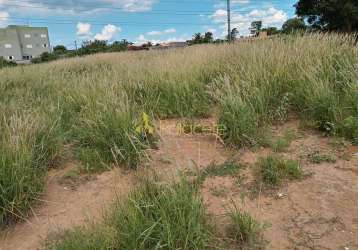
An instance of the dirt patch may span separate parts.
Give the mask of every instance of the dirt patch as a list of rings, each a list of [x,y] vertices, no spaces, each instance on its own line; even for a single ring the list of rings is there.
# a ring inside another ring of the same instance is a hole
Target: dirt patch
[[[82,225],[92,219],[96,220],[100,219],[107,207],[119,196],[127,194],[130,191],[137,179],[135,175],[141,175],[146,173],[146,167],[136,173],[132,172],[125,172],[117,168],[90,179],[73,187],[70,181],[67,186],[63,180],[63,176],[76,166],[70,164],[62,170],[52,170],[48,175],[46,193],[41,201],[41,205],[34,209],[34,215],[25,222],[14,226],[1,233],[0,238],[0,250],[39,249],[49,233],[61,229],[66,229]],[[150,156],[149,169],[154,169],[160,174],[174,176],[180,171],[198,168],[202,168],[214,162],[219,163],[224,162],[230,154],[213,134],[184,134],[177,130],[178,120],[171,120],[161,122],[159,150],[152,150],[148,152]],[[212,120],[201,120],[209,127]]]
[[[23,223],[11,227],[1,234],[0,241],[0,249],[4,250],[21,249],[38,249],[47,236],[50,232],[62,229],[66,229],[81,225],[89,220],[101,218],[106,207],[113,202],[116,197],[128,192],[129,188],[132,184],[133,178],[125,173],[117,169],[99,175],[93,180],[79,186],[74,190],[70,187],[59,184],[59,180],[64,173],[73,166],[69,166],[62,170],[53,170],[48,174],[46,192],[39,207],[33,209],[33,216]]]
[[[241,172],[244,181],[243,185],[237,185],[237,178],[215,178],[207,179],[202,188],[204,200],[210,212],[215,215],[219,229],[224,232],[227,225],[227,218],[223,217],[232,202],[240,206],[242,210],[251,214],[256,220],[269,226],[264,232],[264,236],[268,243],[266,247],[268,249],[358,249],[358,243],[358,199],[358,176],[353,173],[358,167],[358,159],[353,157],[350,161],[338,160],[334,163],[328,163],[312,164],[307,160],[307,156],[310,152],[315,151],[332,154],[338,153],[330,144],[328,138],[314,132],[306,131],[299,131],[298,126],[295,127],[294,123],[289,123],[289,128],[300,132],[301,136],[293,141],[287,152],[280,154],[287,158],[300,161],[305,173],[311,173],[311,176],[299,181],[291,182],[272,192],[261,192],[253,199],[248,196],[243,198],[246,188],[254,179],[252,172],[253,164],[261,157],[265,157],[270,153],[270,149],[260,149],[253,152],[245,150],[236,158],[239,162],[247,164],[247,168]],[[224,196],[219,197],[211,191],[224,186],[226,191]],[[350,145],[344,149],[349,154],[356,154]],[[284,126],[276,130],[283,130],[288,128]]]
[[[219,138],[213,133],[184,134],[178,127],[179,120],[161,121],[159,149],[148,151],[150,158],[148,167],[165,176],[175,176],[180,171],[199,171],[213,164],[221,164],[230,159],[246,166],[235,176],[208,177],[203,184],[202,189],[203,199],[220,234],[224,238],[228,221],[227,215],[228,207],[234,202],[260,222],[270,226],[264,232],[264,236],[268,243],[266,249],[322,249],[358,249],[358,219],[358,160],[356,148],[349,145],[338,152],[330,143],[330,139],[314,132],[301,130],[297,121],[290,122],[286,125],[273,128],[273,135],[281,136],[286,128],[291,129],[300,134],[281,155],[286,158],[298,160],[306,173],[311,173],[310,177],[286,184],[269,195],[261,191],[254,199],[244,195],[250,183],[256,180],[251,172],[257,160],[270,154],[273,150],[266,148],[253,150],[244,149],[234,153],[224,148]],[[106,207],[119,196],[127,194],[137,181],[133,172],[127,173],[117,169],[102,174],[74,188],[61,184],[57,181],[73,166],[69,165],[66,169],[50,171],[47,182],[47,190],[40,207],[34,210],[34,215],[26,222],[17,225],[3,232],[0,241],[0,249],[37,249],[50,232],[82,225],[90,219],[100,219]],[[314,151],[336,155],[343,153],[350,156],[349,160],[339,159],[334,163],[312,164],[306,157]],[[209,127],[215,127],[215,122],[211,119],[198,121]],[[136,173],[143,174],[147,170],[142,170]],[[239,247],[230,245],[231,250]]]

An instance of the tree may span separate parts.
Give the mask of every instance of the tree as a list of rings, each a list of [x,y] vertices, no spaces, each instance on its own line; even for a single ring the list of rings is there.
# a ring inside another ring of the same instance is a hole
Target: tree
[[[107,41],[96,40],[94,41],[89,41],[83,42],[82,47],[78,50],[78,54],[81,55],[93,54],[96,53],[105,52],[108,50],[108,46]]]
[[[53,52],[57,54],[66,54],[67,50],[67,48],[63,45],[58,45],[53,48]]]
[[[288,33],[292,33],[298,31],[303,31],[307,29],[307,27],[304,20],[301,18],[293,18],[288,20],[283,24],[282,28],[282,32],[288,34]]]
[[[264,31],[267,32],[268,37],[269,36],[278,34],[281,32],[275,27],[267,27],[269,28],[265,28],[260,31]]]
[[[202,41],[202,37],[201,33],[195,33],[193,37],[192,42],[194,44],[200,44]]]
[[[231,39],[233,40],[237,39],[237,37],[239,34],[239,30],[237,28],[233,28],[231,31]]]
[[[125,51],[127,50],[129,43],[125,40],[121,40],[123,41],[116,41],[114,42],[110,45],[108,50],[111,52],[118,52]]]
[[[213,38],[213,33],[211,32],[207,32],[204,34],[203,41],[201,42],[206,43],[212,43],[214,39]]]
[[[349,32],[358,31],[358,1],[356,0],[299,0],[297,4],[295,4],[297,16],[304,18],[306,18],[311,27],[315,29],[333,31],[342,31]]]
[[[258,36],[261,30],[262,26],[262,21],[255,21],[251,23],[250,31],[253,36]]]

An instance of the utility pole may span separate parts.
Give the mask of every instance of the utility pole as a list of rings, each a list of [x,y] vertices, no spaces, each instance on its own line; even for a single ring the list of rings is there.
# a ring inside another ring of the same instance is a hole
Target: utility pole
[[[230,0],[227,0],[227,13],[228,29],[228,40],[230,43],[232,39],[231,34],[231,13]]]
[[[76,51],[78,50],[77,43],[76,39],[74,42]]]

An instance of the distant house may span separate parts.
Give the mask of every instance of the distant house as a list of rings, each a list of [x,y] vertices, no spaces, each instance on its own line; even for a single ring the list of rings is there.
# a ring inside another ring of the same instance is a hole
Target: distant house
[[[146,44],[142,45],[137,45],[139,46],[133,45],[128,45],[127,49],[129,50],[127,51],[138,51],[145,50],[149,50],[149,46]]]
[[[151,47],[152,50],[158,50],[171,49],[180,48],[184,48],[188,46],[188,43],[186,42],[170,42],[168,43],[158,44],[154,46]]]
[[[12,61],[19,63],[24,63],[29,62],[33,58],[39,57],[42,53],[51,51],[48,30],[46,27],[35,27],[23,26],[11,25],[7,27],[0,29],[0,57],[4,58],[5,60]]]

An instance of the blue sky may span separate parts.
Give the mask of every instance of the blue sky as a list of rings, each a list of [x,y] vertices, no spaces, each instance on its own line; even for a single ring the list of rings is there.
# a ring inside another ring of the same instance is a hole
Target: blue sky
[[[10,24],[28,24],[32,26],[48,26],[52,45],[63,44],[70,48],[74,48],[74,40],[80,45],[83,40],[98,39],[111,41],[125,39],[138,43],[149,41],[154,42],[180,41],[190,39],[194,33],[212,31],[216,38],[224,37],[226,30],[226,0],[59,0],[0,0],[0,27]],[[241,35],[248,35],[248,29],[252,21],[263,20],[263,27],[270,26],[281,27],[283,22],[294,16],[294,4],[297,0],[231,0],[232,10],[232,27],[238,28]]]

